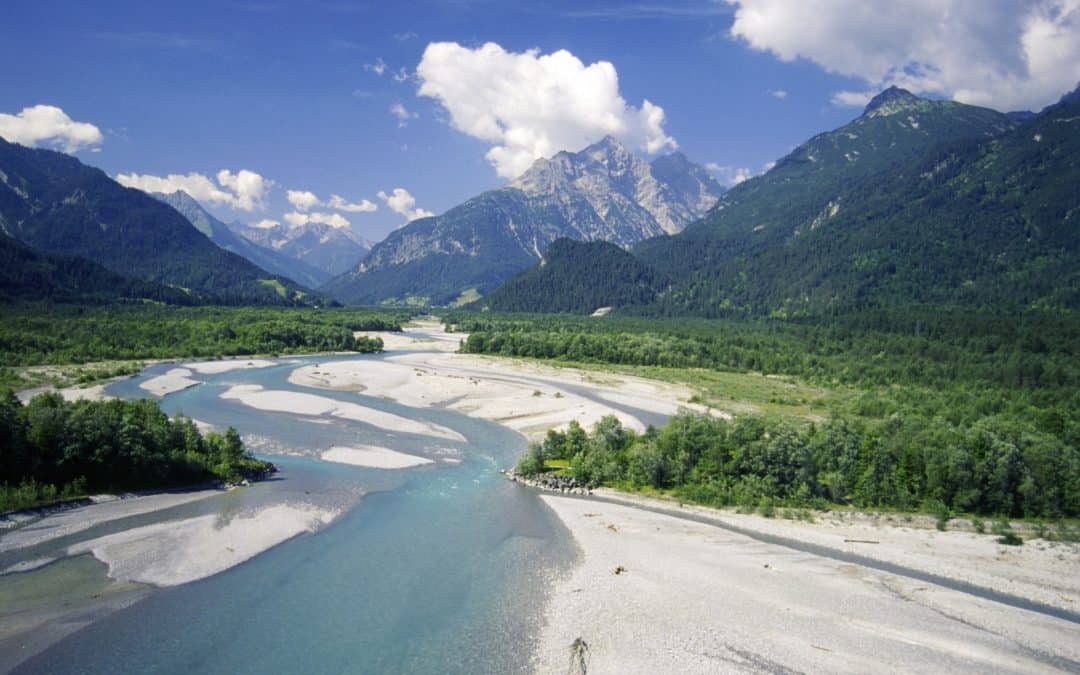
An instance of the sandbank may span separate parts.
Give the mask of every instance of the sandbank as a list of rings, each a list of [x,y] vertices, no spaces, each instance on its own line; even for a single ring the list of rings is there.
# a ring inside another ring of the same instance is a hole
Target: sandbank
[[[349,447],[335,446],[320,454],[320,458],[326,461],[370,468],[391,469],[399,469],[435,463],[431,459],[370,445],[359,445]]]
[[[20,522],[30,520],[28,524],[14,527],[7,531],[0,529],[0,552],[8,551],[32,546],[80,532],[106,522],[166,509],[219,494],[221,490],[210,489],[183,492],[163,493],[121,498],[96,497],[97,503],[51,513],[37,520],[21,518]]]
[[[161,375],[149,379],[139,384],[140,388],[160,397],[197,385],[199,381],[191,379],[192,371],[185,368],[178,368],[172,369]]]
[[[234,358],[230,359],[182,363],[182,366],[202,374],[218,374],[235,370],[246,369],[256,369],[278,365],[284,361],[274,361],[263,359],[252,359]]]
[[[279,504],[248,513],[234,516],[210,515],[140,527],[73,545],[67,550],[68,556],[89,553],[108,566],[108,576],[116,580],[170,586],[186,583],[213,575],[247,560],[270,548],[304,532],[314,532],[331,522],[338,512],[305,504]]]
[[[464,436],[448,428],[431,423],[410,419],[357,404],[345,402],[317,395],[278,390],[267,390],[259,385],[236,385],[222,393],[220,398],[236,400],[247,406],[262,410],[309,416],[327,415],[357,421],[391,431],[435,437],[453,441],[465,442]]]
[[[683,408],[702,411],[703,407],[688,403],[693,393],[689,388],[625,375],[597,374],[570,368],[560,368],[463,354],[417,351],[389,356],[381,360],[343,360],[297,368],[290,375],[289,382],[308,387],[360,392],[389,399],[413,407],[443,407],[472,416],[500,423],[533,439],[541,438],[551,428],[565,428],[572,419],[587,428],[607,415],[617,416],[625,427],[641,432],[646,425],[632,409],[668,417]]]

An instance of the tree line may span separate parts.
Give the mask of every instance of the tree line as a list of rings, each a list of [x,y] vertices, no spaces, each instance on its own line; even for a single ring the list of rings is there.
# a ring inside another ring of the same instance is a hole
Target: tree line
[[[411,314],[404,312],[339,309],[293,309],[258,307],[237,308],[215,307],[166,307],[158,305],[110,305],[99,307],[27,304],[4,307],[5,319],[0,324],[0,366],[82,363],[101,360],[194,357],[333,351],[373,352],[382,350],[381,339],[353,336],[357,331],[398,331]]]
[[[896,414],[878,426],[852,417],[835,417],[822,424],[799,425],[779,420],[744,415],[733,420],[682,412],[661,429],[651,427],[643,435],[626,430],[614,416],[604,417],[588,433],[575,422],[564,432],[551,430],[543,442],[531,445],[519,465],[519,473],[530,476],[545,470],[549,460],[567,460],[570,473],[584,484],[669,490],[686,500],[715,506],[777,504],[821,508],[833,504],[939,512],[963,512],[1007,517],[1056,518],[1080,516],[1080,448],[1012,420],[986,419],[967,427],[931,425]]]
[[[40,394],[24,406],[11,391],[0,393],[0,511],[8,511],[93,493],[189,485],[211,480],[230,482],[261,478],[275,470],[272,464],[251,457],[234,428],[221,433],[201,434],[191,420],[180,416],[170,419],[153,400],[126,401],[122,400],[66,402],[59,394]]]

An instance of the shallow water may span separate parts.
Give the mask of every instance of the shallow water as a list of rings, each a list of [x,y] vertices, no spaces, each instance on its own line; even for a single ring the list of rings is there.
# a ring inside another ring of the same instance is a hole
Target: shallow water
[[[205,383],[162,398],[162,408],[220,427],[234,426],[257,453],[274,461],[282,471],[272,480],[163,511],[101,524],[86,531],[0,557],[0,565],[61,554],[70,544],[137,526],[213,513],[225,518],[279,503],[315,505],[344,512],[330,525],[312,534],[303,534],[222,573],[192,583],[151,591],[143,600],[98,619],[18,666],[18,672],[440,672],[518,672],[526,670],[549,578],[572,562],[574,549],[566,531],[533,493],[503,479],[497,470],[511,466],[526,444],[522,436],[497,425],[440,409],[415,409],[353,393],[313,390],[288,383],[288,372],[301,365],[331,358],[284,359],[275,367],[193,376]],[[261,412],[219,395],[234,384],[259,384],[269,389],[308,392],[442,425],[463,434],[465,443],[387,431],[344,419]],[[372,444],[435,459],[437,463],[401,470],[377,470],[322,462],[316,456],[331,445]],[[145,396],[138,383],[176,366],[160,363],[133,379],[111,385],[109,394]],[[17,576],[22,587],[55,582],[49,568],[0,578],[0,598],[5,580]]]

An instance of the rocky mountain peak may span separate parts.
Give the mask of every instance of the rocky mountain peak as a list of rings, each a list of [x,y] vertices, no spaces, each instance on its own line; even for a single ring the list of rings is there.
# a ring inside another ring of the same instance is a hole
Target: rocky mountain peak
[[[332,292],[349,301],[378,303],[388,298],[421,297],[437,303],[452,301],[462,292],[471,289],[483,293],[541,258],[549,243],[561,237],[582,241],[606,241],[623,248],[648,238],[679,232],[689,223],[705,214],[716,202],[724,190],[704,168],[691,163],[682,155],[674,155],[651,164],[614,137],[608,136],[577,152],[562,151],[549,158],[538,160],[505,188],[482,194],[432,219],[410,223],[376,246],[355,273],[332,283]],[[438,275],[418,271],[422,268],[441,270]]]
[[[890,115],[919,106],[926,101],[908,91],[894,85],[886,89],[871,99],[864,110],[863,115],[869,117]]]

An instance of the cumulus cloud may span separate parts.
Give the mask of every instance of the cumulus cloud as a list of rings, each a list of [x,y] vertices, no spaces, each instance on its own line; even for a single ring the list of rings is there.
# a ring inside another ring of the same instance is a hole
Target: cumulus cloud
[[[69,153],[85,148],[95,148],[103,142],[103,136],[99,128],[90,123],[73,121],[60,107],[45,105],[36,105],[31,107],[27,107],[15,115],[0,113],[0,136],[11,142],[27,146],[45,146],[57,148]]]
[[[356,213],[361,212],[372,212],[377,210],[377,205],[365,198],[356,203],[350,202],[341,196],[333,193],[328,201],[323,201],[313,192],[305,190],[288,190],[285,197],[297,212],[307,212],[316,207],[325,207],[339,211]]]
[[[788,91],[780,89],[775,90],[769,90],[767,93],[778,100],[784,100],[788,95]]]
[[[283,215],[283,219],[292,227],[299,227],[309,223],[322,223],[338,229],[350,228],[350,221],[340,214],[336,213],[310,212],[312,213],[289,212]]]
[[[419,218],[432,216],[435,214],[425,209],[416,207],[416,200],[406,189],[400,187],[393,189],[389,195],[384,191],[378,191],[378,197],[385,202],[390,209],[406,218],[406,222]]]
[[[287,190],[286,197],[290,204],[299,211],[305,212],[314,207],[319,206],[321,202],[315,194],[309,191],[299,190]]]
[[[509,52],[493,42],[474,49],[450,42],[429,43],[415,72],[420,83],[419,95],[435,99],[447,110],[452,128],[492,144],[486,155],[500,176],[511,178],[523,173],[535,159],[550,156],[561,150],[577,150],[609,134],[651,154],[678,145],[664,132],[664,109],[645,99],[639,108],[627,104],[620,94],[616,69],[610,62],[600,61],[587,65],[565,49],[545,55],[534,49],[519,53]]]
[[[876,90],[858,91],[843,90],[834,93],[831,98],[831,102],[835,105],[842,106],[863,107],[869,103],[869,102],[877,92]]]
[[[355,203],[349,202],[339,195],[332,194],[330,199],[327,203],[328,207],[339,211],[356,213],[357,212],[373,212],[377,210],[377,205],[367,199],[363,199],[359,202]]]
[[[223,169],[216,174],[217,184],[205,175],[193,172],[185,175],[172,174],[162,177],[151,175],[142,175],[135,173],[119,174],[114,178],[122,185],[148,192],[158,192],[168,194],[181,190],[201,203],[227,206],[237,210],[252,211],[265,208],[265,197],[274,183],[251,170],[241,170],[236,173]]]
[[[280,224],[280,222],[275,220],[269,219],[264,219],[252,224],[252,227],[262,229],[272,229],[278,227]]]
[[[407,126],[409,121],[418,117],[418,114],[410,111],[401,103],[395,103],[389,107],[389,111],[398,121],[398,127],[402,128]]]
[[[218,183],[225,188],[230,189],[235,196],[235,208],[247,211],[251,211],[257,208],[261,209],[265,207],[264,201],[265,197],[273,183],[254,171],[242,170],[235,174],[224,169],[217,173]]]
[[[831,72],[865,81],[865,90],[839,92],[832,98],[836,104],[861,105],[870,95],[892,84],[920,93],[941,95],[962,102],[1008,110],[1022,108],[1038,109],[1054,101],[1080,81],[1080,0],[1029,0],[1025,2],[977,2],[965,0],[913,0],[901,3],[866,2],[862,0],[724,0],[737,8],[730,34],[758,50],[770,52],[785,62],[805,58]]]

